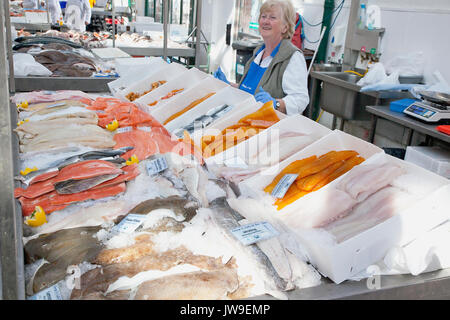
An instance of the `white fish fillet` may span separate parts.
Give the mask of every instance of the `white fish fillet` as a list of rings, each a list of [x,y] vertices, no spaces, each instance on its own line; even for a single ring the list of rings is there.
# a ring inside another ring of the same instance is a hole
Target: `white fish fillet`
[[[31,139],[35,137],[40,134],[46,133],[48,131],[52,131],[58,129],[64,128],[71,125],[84,125],[88,124],[93,125],[97,125],[98,121],[97,117],[87,118],[81,118],[76,117],[72,118],[64,118],[60,119],[46,120],[35,122],[26,122],[13,130],[18,134],[20,140],[27,139]]]
[[[310,144],[314,141],[313,137],[297,132],[285,132],[280,135],[278,139],[272,143],[267,144],[259,153],[249,158],[249,164],[254,164],[260,166],[271,166],[277,163],[282,161],[305,147]]]
[[[44,133],[32,139],[24,139],[20,147],[20,151],[24,152],[46,150],[60,148],[72,145],[78,145],[102,149],[111,148],[117,143],[113,139],[113,134],[102,128],[96,125],[86,125],[80,126],[74,125],[64,128],[58,129]]]
[[[414,204],[415,197],[396,188],[392,187],[385,187],[370,196],[364,201],[355,206],[351,212],[345,217],[329,224],[324,228],[336,237],[336,241],[340,243],[386,220],[410,205]]]
[[[28,101],[29,104],[43,102],[53,102],[61,100],[71,100],[79,98],[83,98],[92,99],[87,93],[77,90],[60,90],[52,92],[44,91],[36,91],[30,92],[18,93],[11,97],[11,101],[14,103],[25,102],[23,101]]]
[[[375,192],[388,185],[395,179],[404,173],[404,170],[395,164],[387,163],[382,164],[372,164],[357,166],[348,172],[337,185],[337,188],[346,192],[354,199],[358,202],[364,201],[369,196]]]
[[[80,117],[89,118],[97,118],[96,112],[79,106],[64,106],[50,109],[46,109],[30,113],[28,112],[21,112],[18,117],[22,120],[27,119],[31,122],[38,121],[58,119],[65,118],[73,118]]]
[[[50,105],[50,107],[56,104],[61,104],[63,103],[68,106],[82,106],[84,105],[81,101],[77,100],[61,100],[61,101],[54,102],[56,101],[42,103],[30,104],[27,108],[23,109],[24,108],[19,108],[20,111],[36,111],[48,108]]]
[[[331,187],[321,191],[320,196],[315,193],[308,194],[301,199],[302,206],[299,208],[280,217],[288,227],[294,230],[298,228],[315,228],[323,226],[334,220],[338,219],[346,215],[349,211],[357,202],[348,193],[338,189]]]
[[[137,300],[216,300],[229,299],[227,295],[237,290],[239,286],[239,281],[237,273],[234,268],[225,267],[217,270],[206,272],[200,271],[174,275],[169,276],[145,282],[140,285],[134,297]]]

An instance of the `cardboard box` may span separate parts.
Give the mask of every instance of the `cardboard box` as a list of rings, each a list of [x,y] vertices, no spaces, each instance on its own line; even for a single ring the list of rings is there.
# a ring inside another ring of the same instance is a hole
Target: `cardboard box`
[[[151,85],[153,82],[166,80],[167,82],[179,76],[188,71],[185,67],[179,64],[175,63],[171,63],[161,68],[161,69],[138,81],[134,82],[129,86],[122,90],[116,92],[116,96],[124,101],[130,101],[125,97],[131,92],[143,94],[146,91],[151,89]]]
[[[196,68],[191,68],[186,72],[182,73],[177,77],[168,81],[165,85],[161,86],[136,100],[133,102],[136,104],[144,111],[150,113],[158,108],[162,108],[173,99],[178,96],[182,95],[188,91],[188,90],[207,77],[206,73],[201,71]],[[177,89],[184,89],[183,91],[172,97],[164,100],[159,100],[165,96],[172,91]],[[158,100],[158,103],[154,106],[148,106],[148,104]]]
[[[200,81],[194,86],[185,91],[182,95],[177,95],[170,99],[166,104],[162,106],[158,106],[154,109],[151,109],[150,114],[157,120],[161,123],[164,123],[169,117],[178,112],[182,110],[194,101],[199,99],[203,97],[212,92],[219,93],[220,91],[228,86],[225,82],[218,80],[208,74],[204,79]],[[195,109],[198,105],[194,107]]]

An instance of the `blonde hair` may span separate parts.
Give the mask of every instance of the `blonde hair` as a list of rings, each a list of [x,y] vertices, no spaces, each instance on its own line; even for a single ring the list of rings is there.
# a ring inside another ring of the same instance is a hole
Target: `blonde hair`
[[[287,27],[287,31],[284,33],[282,35],[284,39],[289,39],[293,36],[294,32],[296,16],[294,7],[290,0],[267,0],[261,5],[259,17],[260,19],[261,14],[272,9],[274,7],[279,6],[281,9],[281,17],[283,22]]]

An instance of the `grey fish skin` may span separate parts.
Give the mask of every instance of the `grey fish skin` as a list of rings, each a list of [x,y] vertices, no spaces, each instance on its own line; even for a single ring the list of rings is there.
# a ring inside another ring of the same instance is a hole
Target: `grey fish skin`
[[[174,134],[178,136],[178,137],[182,137],[184,130],[191,134],[196,129],[201,129],[206,127],[232,109],[233,107],[226,104],[219,106],[214,108],[210,110],[205,114],[195,119],[187,125],[174,131]]]
[[[280,277],[267,256],[255,243],[247,246],[242,245],[232,234],[230,230],[241,226],[238,222],[242,216],[231,208],[228,204],[225,197],[214,199],[210,204],[210,208],[214,213],[214,219],[225,231],[231,240],[237,242],[242,248],[246,252],[255,259],[265,272],[268,279],[272,280],[271,286],[274,287],[270,289],[285,291],[288,287],[288,283]]]
[[[41,174],[61,169],[68,165],[81,161],[86,160],[104,160],[109,161],[113,163],[121,164],[125,162],[119,157],[128,151],[133,149],[133,147],[129,147],[124,147],[117,149],[106,149],[90,151],[75,155],[68,158],[56,161],[52,163],[46,168],[41,169],[30,173],[24,177],[22,176],[16,176],[15,179],[21,181],[27,185],[31,182],[33,178]],[[109,158],[117,156],[117,158]]]
[[[120,174],[107,174],[91,178],[78,180],[71,179],[69,180],[59,182],[54,185],[55,189],[58,194],[72,194],[81,192],[87,190],[100,184],[106,181],[116,178]]]
[[[176,215],[181,215],[185,218],[184,222],[190,221],[196,214],[198,208],[197,204],[187,199],[181,197],[175,196],[171,196],[166,198],[160,198],[150,199],[142,202],[129,211],[129,213],[138,214],[146,214],[153,210],[160,209],[169,209],[173,211]],[[115,222],[116,224],[120,222],[125,216],[120,216]]]
[[[32,263],[37,260],[42,259],[48,260],[49,264],[44,264],[35,274],[33,285],[34,294],[64,279],[67,274],[67,267],[71,265],[77,265],[85,261],[92,262],[104,246],[94,235],[102,228],[98,226],[95,227],[85,227],[60,230],[52,233],[42,235],[35,239],[30,240],[24,247],[25,257],[26,263]]]

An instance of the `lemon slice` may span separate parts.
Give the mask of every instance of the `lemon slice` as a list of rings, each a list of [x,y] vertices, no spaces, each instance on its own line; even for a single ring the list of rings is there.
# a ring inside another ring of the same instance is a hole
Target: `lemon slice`
[[[37,227],[47,223],[46,216],[46,215],[42,207],[38,206],[36,206],[35,209],[31,215],[25,222],[28,225],[32,227]]]

